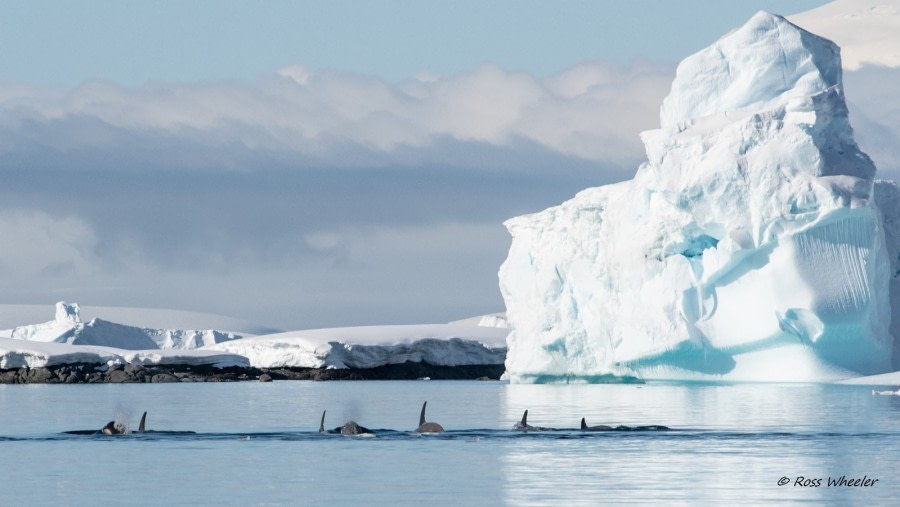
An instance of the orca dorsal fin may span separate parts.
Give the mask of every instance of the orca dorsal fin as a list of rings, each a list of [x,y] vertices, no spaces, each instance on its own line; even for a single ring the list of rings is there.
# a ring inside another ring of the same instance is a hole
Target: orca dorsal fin
[[[139,433],[144,433],[145,431],[145,424],[146,420],[147,412],[145,411],[142,416],[139,425]]]
[[[524,427],[527,426],[527,420],[528,410],[525,410],[521,421],[521,425]]]
[[[582,430],[587,429],[587,426],[585,418],[583,417],[581,420],[581,428]]]
[[[323,410],[323,412],[320,423],[319,433],[325,433],[324,422],[326,411],[327,410]]]
[[[419,427],[425,424],[425,413],[427,402],[426,400],[423,404],[420,415],[419,423]]]

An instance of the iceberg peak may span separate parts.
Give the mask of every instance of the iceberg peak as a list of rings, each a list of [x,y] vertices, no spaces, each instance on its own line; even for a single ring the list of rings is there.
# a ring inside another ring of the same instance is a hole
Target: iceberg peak
[[[795,25],[780,16],[760,11],[741,27],[729,33],[710,46],[687,58],[678,66],[670,93],[663,103],[660,115],[662,128],[675,128],[694,119],[725,112],[766,111],[787,104],[793,99],[812,96],[840,86],[841,80],[840,50],[833,42],[810,33]]]
[[[55,309],[55,322],[59,324],[69,324],[73,325],[82,323],[80,315],[80,306],[76,303],[70,304],[64,301],[56,302]]]

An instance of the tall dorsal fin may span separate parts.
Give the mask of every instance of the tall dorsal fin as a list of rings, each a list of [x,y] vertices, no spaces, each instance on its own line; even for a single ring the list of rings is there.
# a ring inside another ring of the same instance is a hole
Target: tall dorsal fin
[[[147,412],[145,411],[142,416],[139,425],[139,433],[144,433],[145,431],[145,424],[146,420]]]
[[[585,418],[583,417],[581,420],[581,428],[582,430],[587,429],[587,426]]]
[[[527,426],[527,420],[528,410],[525,410],[521,421],[521,425],[524,427]]]
[[[321,418],[319,431],[320,433],[324,433],[325,431],[324,426],[324,422],[326,411],[327,410],[323,410],[323,413]]]
[[[419,423],[419,427],[425,424],[425,413],[427,402],[426,400],[423,404],[420,415]]]

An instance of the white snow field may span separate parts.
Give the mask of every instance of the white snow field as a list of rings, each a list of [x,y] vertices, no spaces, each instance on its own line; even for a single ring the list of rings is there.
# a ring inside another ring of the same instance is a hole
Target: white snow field
[[[642,133],[648,159],[630,181],[585,190],[559,206],[505,222],[514,240],[499,275],[510,328],[507,372],[512,382],[588,381],[610,375],[665,379],[769,381],[828,381],[892,371],[892,301],[898,314],[898,188],[890,182],[874,183],[875,166],[854,142],[842,88],[840,51],[834,43],[803,30],[779,16],[760,11],[744,25],[680,63],[670,93],[661,106],[659,129]]]
[[[505,358],[507,329],[498,326],[503,324],[502,315],[488,315],[448,324],[355,327],[311,330],[246,337],[214,330],[195,331],[191,330],[142,328],[118,324],[95,318],[88,323],[81,322],[79,305],[59,301],[54,320],[40,324],[22,325],[0,333],[0,369],[47,366],[75,362],[115,365],[131,363],[144,364],[171,364],[227,366],[368,368],[411,361],[446,366],[502,364]]]

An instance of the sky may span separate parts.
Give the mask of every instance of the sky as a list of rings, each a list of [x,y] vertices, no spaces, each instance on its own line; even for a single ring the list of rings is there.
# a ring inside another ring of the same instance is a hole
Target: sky
[[[328,69],[379,77],[394,82],[424,73],[449,76],[468,71],[484,62],[494,62],[508,71],[522,71],[541,78],[580,63],[602,60],[622,63],[641,58],[675,62],[700,49],[762,8],[787,15],[822,5],[822,0],[719,2],[708,0],[634,0],[627,2],[596,0],[550,2],[538,0],[389,0],[269,1],[167,0],[129,1],[114,0],[77,2],[10,0],[0,4],[0,66],[5,77],[34,84],[73,86],[87,80],[100,79],[130,86],[156,81],[175,82],[249,80],[287,65],[301,64],[312,69]]]
[[[132,2],[112,1],[60,2],[0,2],[0,176],[0,303],[48,304],[63,300],[87,305],[168,308],[225,314],[281,329],[442,322],[503,310],[496,274],[510,244],[503,220],[558,204],[584,188],[630,178],[645,156],[637,133],[658,126],[658,111],[679,60],[707,45],[761,9],[793,14],[821,5],[821,1],[721,2],[715,1],[549,2],[527,1]],[[895,115],[869,99],[859,122],[872,140]],[[875,97],[885,77],[873,73],[848,76],[862,97]],[[900,160],[891,142],[878,142],[879,158]]]

